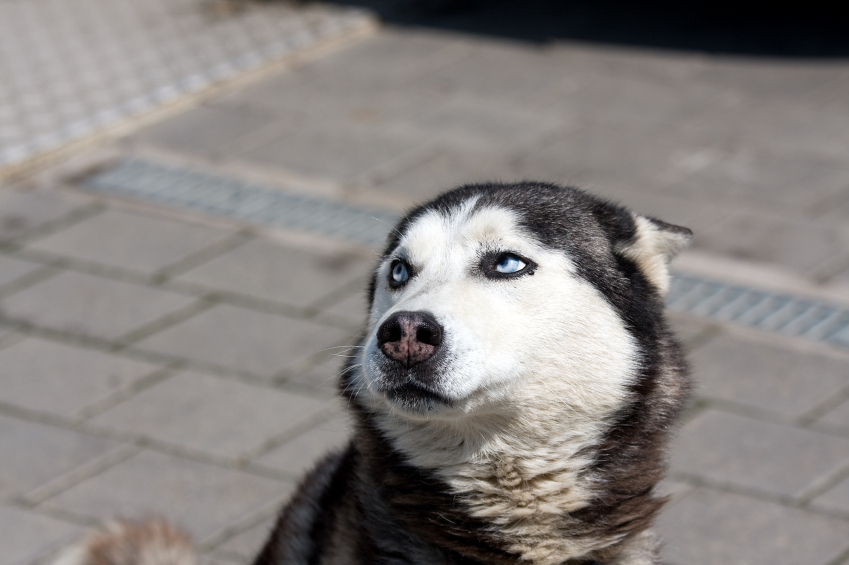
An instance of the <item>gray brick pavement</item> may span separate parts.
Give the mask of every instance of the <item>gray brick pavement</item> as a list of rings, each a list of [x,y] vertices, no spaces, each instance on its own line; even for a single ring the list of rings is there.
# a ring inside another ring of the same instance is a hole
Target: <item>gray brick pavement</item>
[[[248,563],[298,474],[347,435],[343,406],[334,403],[335,374],[364,317],[363,283],[374,255],[281,232],[270,234],[234,222],[227,226],[57,186],[25,190],[26,184],[0,189],[0,564],[30,565],[96,521],[117,514],[162,513],[193,530],[207,553],[221,563]],[[693,227],[700,250],[769,263],[849,299],[847,121],[845,63],[774,62],[557,43],[537,47],[446,33],[386,29],[360,43],[213,99],[126,139],[119,150],[131,155],[158,155],[238,176],[245,171],[368,206],[398,208],[458,182],[524,176],[582,184],[641,211]],[[674,447],[672,477],[661,486],[675,500],[660,519],[669,565],[767,564],[846,565],[849,557],[849,367],[846,352],[671,313],[701,385]]]
[[[62,231],[40,239],[29,245],[27,249],[138,271],[147,274],[159,271],[219,242],[226,237],[233,235],[234,231],[170,220],[159,217],[117,210],[110,210]]]
[[[129,358],[94,350],[81,348],[32,337],[26,338],[0,350],[0,364],[3,368],[2,401],[31,410],[75,418],[79,417],[111,400],[116,400],[159,370],[159,366]]]

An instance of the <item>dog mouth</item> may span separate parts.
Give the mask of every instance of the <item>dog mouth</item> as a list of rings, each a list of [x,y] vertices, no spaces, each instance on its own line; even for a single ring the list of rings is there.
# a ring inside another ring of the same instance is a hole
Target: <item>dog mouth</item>
[[[424,412],[433,411],[443,408],[451,407],[453,403],[451,399],[444,395],[433,391],[414,381],[409,381],[399,385],[386,388],[381,391],[387,398],[392,403],[406,410],[414,412]]]

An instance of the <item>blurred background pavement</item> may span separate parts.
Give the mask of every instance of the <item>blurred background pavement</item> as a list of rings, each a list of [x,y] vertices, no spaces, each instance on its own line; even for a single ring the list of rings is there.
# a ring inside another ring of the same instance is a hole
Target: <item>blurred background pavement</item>
[[[660,520],[668,565],[837,565],[849,563],[849,40],[837,14],[817,5],[761,12],[719,3],[704,4],[472,0],[393,0],[334,3],[228,0],[0,0],[0,565],[46,564],[61,547],[106,516],[163,514],[189,528],[207,555],[219,563],[249,563],[298,477],[325,450],[345,441],[345,408],[334,398],[334,376],[364,317],[364,285],[387,230],[404,209],[461,182],[531,178],[579,186],[695,231],[694,245],[676,261],[669,315],[690,354],[699,388],[672,450],[670,477],[662,487],[674,497]]]

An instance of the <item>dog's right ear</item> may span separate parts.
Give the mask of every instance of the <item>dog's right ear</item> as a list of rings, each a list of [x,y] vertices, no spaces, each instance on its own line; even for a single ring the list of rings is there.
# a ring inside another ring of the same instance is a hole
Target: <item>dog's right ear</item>
[[[635,262],[646,277],[658,290],[663,297],[669,289],[669,275],[668,264],[692,239],[692,231],[687,228],[670,224],[654,218],[635,214],[633,218],[636,230],[633,236],[618,246],[617,251],[623,256]]]

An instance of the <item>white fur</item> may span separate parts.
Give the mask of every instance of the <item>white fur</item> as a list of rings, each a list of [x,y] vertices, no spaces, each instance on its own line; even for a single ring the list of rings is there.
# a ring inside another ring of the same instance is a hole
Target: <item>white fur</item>
[[[493,207],[473,211],[474,199],[447,217],[433,210],[416,219],[391,255],[378,269],[376,293],[357,383],[380,419],[381,426],[398,448],[410,457],[411,463],[437,471],[472,508],[474,515],[492,520],[513,544],[511,548],[533,564],[548,565],[615,543],[616,539],[584,541],[571,539],[555,529],[556,520],[564,513],[586,506],[596,479],[583,473],[590,460],[579,452],[597,444],[611,416],[625,401],[635,371],[636,345],[614,309],[593,286],[576,275],[572,261],[563,251],[547,249],[522,229],[512,211]],[[375,331],[394,311],[430,311],[443,326],[450,359],[441,388],[455,406],[428,413],[407,413],[377,391],[382,378]],[[536,273],[514,279],[490,280],[475,272],[482,251],[514,251],[538,263]],[[386,281],[393,258],[404,257],[413,267],[415,275],[401,290],[390,289]]]
[[[624,255],[638,264],[641,270],[664,297],[668,291],[669,287],[669,275],[668,264],[675,255],[689,243],[691,236],[685,233],[663,230],[647,218],[638,215],[634,217],[637,227],[637,234],[635,240],[619,250]]]

